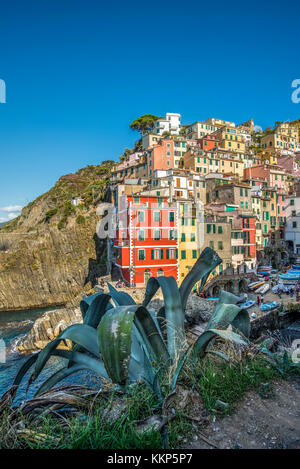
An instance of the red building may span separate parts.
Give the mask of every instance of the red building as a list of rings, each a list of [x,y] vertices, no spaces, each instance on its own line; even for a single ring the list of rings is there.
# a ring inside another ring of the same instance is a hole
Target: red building
[[[173,276],[178,282],[178,221],[177,208],[169,205],[167,197],[147,196],[125,196],[121,197],[118,206],[118,227],[114,241],[114,246],[117,251],[116,265],[120,268],[124,279],[132,286],[144,286],[148,279],[152,276]]]
[[[219,141],[216,136],[212,135],[207,135],[197,141],[201,149],[204,150],[211,151],[218,148],[219,142]]]

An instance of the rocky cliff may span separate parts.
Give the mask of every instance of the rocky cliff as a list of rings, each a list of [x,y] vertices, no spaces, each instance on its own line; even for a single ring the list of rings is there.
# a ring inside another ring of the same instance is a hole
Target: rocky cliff
[[[107,190],[112,162],[106,162],[99,166],[86,167],[73,174],[63,176],[50,191],[40,197],[23,209],[21,216],[0,228],[0,311],[21,310],[61,305],[79,305],[76,297],[90,290],[98,277],[106,272],[106,241],[101,242],[94,234],[97,222],[96,205],[107,196]],[[75,198],[79,199],[80,205],[74,206],[71,201]]]
[[[16,348],[22,353],[29,354],[41,350],[46,346],[48,342],[56,338],[64,329],[73,324],[82,322],[82,316],[79,308],[70,308],[66,309],[49,311],[36,320],[31,330],[25,337],[21,339]],[[66,345],[63,341],[58,348],[70,348],[71,342],[66,340]]]

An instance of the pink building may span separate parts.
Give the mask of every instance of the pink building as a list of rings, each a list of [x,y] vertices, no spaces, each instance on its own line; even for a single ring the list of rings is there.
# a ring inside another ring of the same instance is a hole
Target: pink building
[[[262,164],[244,169],[244,178],[251,181],[253,177],[254,178],[262,178],[266,180],[268,187],[275,187],[279,188],[286,189],[286,180],[287,176],[285,170],[281,169],[278,165],[272,165]]]

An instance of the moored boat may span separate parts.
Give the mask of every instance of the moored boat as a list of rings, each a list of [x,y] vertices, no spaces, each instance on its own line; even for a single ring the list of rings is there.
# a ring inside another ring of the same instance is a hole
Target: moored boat
[[[249,290],[257,290],[255,289],[261,286],[266,282],[263,281],[257,281],[259,282],[254,282],[248,285]]]
[[[251,307],[255,304],[255,301],[251,300],[247,301],[241,304],[240,307],[243,309],[247,309]]]
[[[254,291],[256,291],[256,293],[264,294],[270,289],[270,285],[267,283],[266,283],[260,287]]]
[[[262,305],[261,305],[260,309],[263,311],[269,311],[276,308],[280,306],[280,303],[278,302],[274,301],[272,302],[266,303]]]

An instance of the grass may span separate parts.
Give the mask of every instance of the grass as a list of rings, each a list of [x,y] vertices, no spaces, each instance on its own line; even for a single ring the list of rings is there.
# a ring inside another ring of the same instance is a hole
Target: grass
[[[219,400],[228,404],[225,413],[230,413],[234,410],[237,403],[247,391],[260,388],[260,386],[273,380],[280,378],[280,374],[262,358],[258,357],[252,360],[248,359],[243,364],[237,363],[230,365],[220,360],[210,358],[206,358],[203,363],[198,360],[189,363],[189,373],[183,376],[182,380],[201,394],[204,400],[206,408],[213,413],[217,408],[216,402]]]
[[[17,428],[21,433],[14,432],[8,439],[10,429],[7,414],[0,416],[0,448],[8,448],[87,449],[158,449],[163,447],[160,432],[153,430],[140,435],[134,421],[142,420],[151,415],[160,414],[161,410],[151,391],[143,384],[129,386],[128,392],[125,398],[113,392],[109,397],[98,399],[91,407],[88,415],[81,413],[76,417],[66,417],[62,419],[46,416],[39,421],[32,422],[27,418],[22,418],[21,424]],[[183,369],[177,384],[183,387],[197,391],[203,398],[203,404],[208,410],[211,416],[216,413],[225,415],[233,412],[236,406],[248,390],[256,390],[264,398],[274,398],[274,392],[272,382],[283,377],[280,373],[259,354],[254,357],[247,357],[241,360],[232,360],[228,363],[217,357],[212,358],[208,356],[202,360],[190,358]],[[183,414],[178,413],[177,417],[168,424],[168,436],[170,448],[179,448],[183,439],[189,440],[199,427]],[[289,380],[292,376],[292,369],[285,365],[285,378]],[[123,411],[112,416],[118,403],[122,404]],[[221,411],[217,406],[218,399],[228,405]],[[106,417],[102,414],[106,410]],[[108,411],[113,413],[107,416]]]

